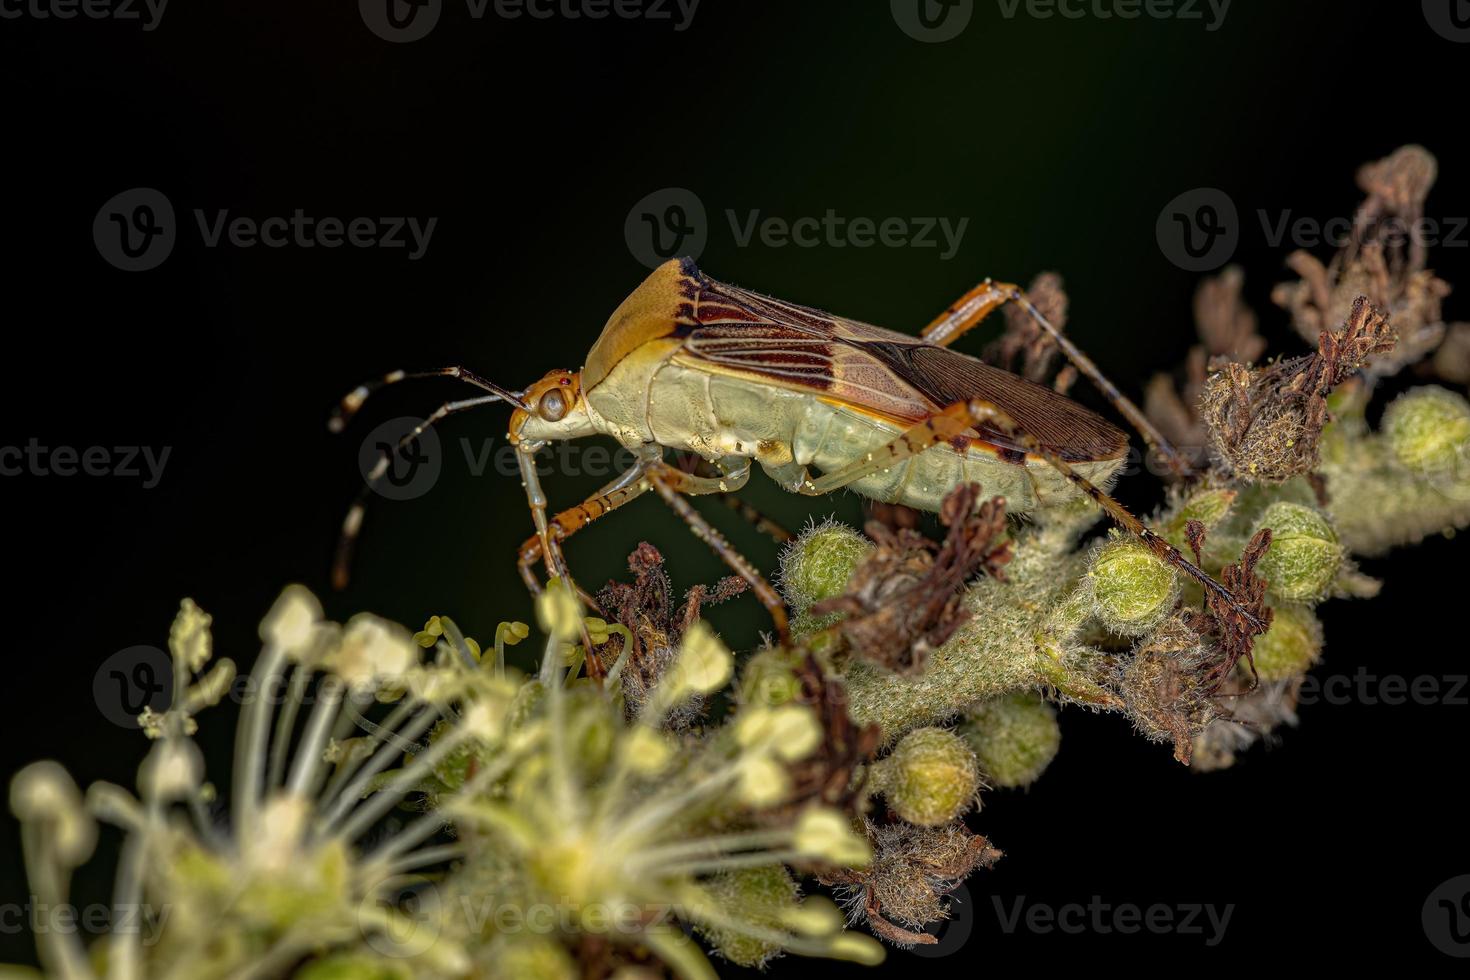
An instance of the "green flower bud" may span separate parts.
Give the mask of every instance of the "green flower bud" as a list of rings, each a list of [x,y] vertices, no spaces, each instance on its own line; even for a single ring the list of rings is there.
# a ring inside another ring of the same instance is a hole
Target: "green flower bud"
[[[528,980],[576,980],[581,974],[566,946],[549,936],[531,933],[504,933],[497,936],[488,948],[489,962],[486,975],[491,976],[524,978]]]
[[[338,953],[310,962],[294,974],[297,980],[405,980],[410,974],[398,963],[366,954],[350,953]]]
[[[935,826],[950,822],[970,806],[979,787],[979,774],[975,754],[962,738],[948,730],[929,727],[912,730],[900,740],[889,756],[875,767],[875,776],[890,806],[903,819],[918,826]]]
[[[1453,467],[1470,440],[1470,402],[1460,395],[1443,388],[1430,386],[1413,389],[1392,402],[1385,411],[1382,428],[1397,459],[1410,470],[1439,472]]]
[[[798,893],[796,884],[784,866],[776,864],[716,874],[704,882],[710,897],[731,919],[772,932],[784,931],[782,919],[798,908]],[[716,952],[738,966],[754,968],[763,966],[781,950],[778,946],[732,928],[704,925],[699,928]]]
[[[1310,609],[1300,606],[1283,605],[1275,608],[1273,621],[1268,631],[1256,640],[1253,655],[1254,664],[1261,681],[1282,680],[1305,673],[1319,657],[1323,643],[1323,631],[1320,623]]]
[[[968,720],[961,726],[960,733],[975,752],[981,769],[991,784],[1003,787],[1023,787],[1035,781],[1058,753],[1061,735],[1054,707],[1038,695],[1031,693],[1019,693],[981,703],[970,711]]]
[[[739,694],[742,703],[754,706],[776,707],[796,700],[801,696],[802,686],[795,673],[796,663],[790,652],[774,647],[759,651],[749,658],[741,674],[739,685]]]
[[[835,522],[829,522],[805,530],[782,554],[780,584],[787,602],[800,613],[816,602],[842,594],[855,568],[872,551],[873,543],[853,529]]]
[[[1088,573],[1095,615],[1110,629],[1124,635],[1141,635],[1158,623],[1174,607],[1178,594],[1178,582],[1174,570],[1141,543],[1132,539],[1117,539],[1100,548],[1094,555]]]
[[[1278,598],[1291,602],[1310,602],[1322,598],[1340,570],[1344,554],[1336,533],[1324,515],[1309,507],[1289,502],[1278,502],[1268,506],[1254,529],[1269,528],[1273,531],[1270,548],[1257,567],[1257,572],[1267,583],[1269,591]]]

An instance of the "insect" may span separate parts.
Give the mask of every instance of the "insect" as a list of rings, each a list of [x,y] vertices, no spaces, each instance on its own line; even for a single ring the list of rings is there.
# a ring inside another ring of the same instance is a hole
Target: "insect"
[[[1051,325],[1016,286],[986,280],[941,314],[916,338],[716,282],[685,258],[660,265],[613,313],[580,371],[555,370],[520,392],[503,388],[462,367],[390,375],[349,392],[330,423],[338,431],[376,388],[411,378],[453,376],[488,393],[443,405],[399,443],[405,447],[442,417],[501,400],[514,406],[508,436],[515,448],[536,532],[519,548],[518,568],[533,594],[542,590],[536,566],[574,586],[562,544],[586,525],[649,491],[658,494],[746,582],[769,611],[781,639],[786,639],[786,610],[776,590],[689,503],[686,496],[739,491],[756,465],[789,492],[816,496],[844,488],[876,500],[932,511],[959,481],[977,481],[1017,514],[1086,493],[1120,525],[1255,625],[1262,625],[1234,596],[1105,493],[1126,459],[1128,436],[1106,420],[1054,391],[947,348],[1004,303],[1019,303],[1082,372],[1103,390],[1157,451],[1183,468],[1174,449],[1084,355]],[[601,434],[635,451],[636,464],[580,505],[551,514],[533,459],[547,442]],[[346,518],[338,564],[339,582],[361,523],[366,489]],[[713,466],[715,476],[694,475],[665,462],[666,449],[693,452]],[[386,454],[368,478],[369,486],[387,471],[392,456]]]

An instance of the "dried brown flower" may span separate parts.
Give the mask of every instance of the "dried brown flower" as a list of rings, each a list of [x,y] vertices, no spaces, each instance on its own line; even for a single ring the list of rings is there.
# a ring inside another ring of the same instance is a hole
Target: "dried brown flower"
[[[1316,469],[1318,462],[1318,442],[1328,417],[1326,396],[1349,375],[1358,370],[1369,357],[1392,350],[1397,338],[1386,313],[1370,305],[1365,295],[1357,297],[1341,332],[1323,330],[1318,338],[1318,352],[1255,369],[1236,363],[1228,364],[1207,382],[1201,403],[1201,413],[1221,462],[1231,471],[1265,482],[1280,482]]]
[[[958,485],[942,502],[939,518],[948,529],[943,542],[935,542],[915,530],[870,522],[866,529],[877,545],[872,554],[854,571],[846,594],[817,603],[811,611],[816,617],[841,612],[846,616],[837,627],[855,655],[901,674],[919,673],[930,651],[945,642],[970,616],[962,603],[962,585],[980,571],[998,578],[1012,554],[1006,533],[1005,506],[1002,498],[980,502],[981,486],[973,483]]]

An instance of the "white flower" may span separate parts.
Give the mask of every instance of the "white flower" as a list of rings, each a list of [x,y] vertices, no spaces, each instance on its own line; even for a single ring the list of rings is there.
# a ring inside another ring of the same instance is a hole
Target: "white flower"
[[[309,590],[299,585],[292,585],[285,589],[261,624],[260,633],[262,640],[269,645],[282,649],[289,655],[300,656],[309,652],[316,628],[322,619],[323,613],[319,602]]]
[[[836,866],[851,868],[865,867],[871,860],[871,846],[854,832],[849,819],[837,811],[826,807],[812,807],[802,814],[794,830],[794,844],[797,849]]]
[[[418,650],[408,633],[400,627],[374,616],[363,614],[355,617],[348,623],[338,647],[329,655],[327,663],[336,675],[354,689],[368,689],[402,678],[417,660]]]
[[[20,770],[11,782],[10,802],[12,810],[21,821],[31,823],[54,823],[53,838],[58,855],[62,861],[71,866],[79,865],[91,856],[96,840],[96,825],[86,810],[78,788],[62,766],[52,761],[42,761]]]

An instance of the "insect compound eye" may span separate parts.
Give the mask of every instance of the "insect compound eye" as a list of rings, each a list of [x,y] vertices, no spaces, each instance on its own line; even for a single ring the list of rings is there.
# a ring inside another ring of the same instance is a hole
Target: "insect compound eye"
[[[564,393],[558,389],[553,389],[546,392],[539,401],[537,412],[542,419],[548,422],[557,422],[564,418],[568,411],[568,402]]]

